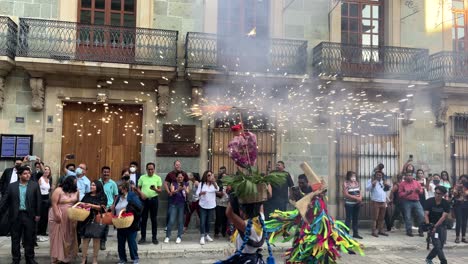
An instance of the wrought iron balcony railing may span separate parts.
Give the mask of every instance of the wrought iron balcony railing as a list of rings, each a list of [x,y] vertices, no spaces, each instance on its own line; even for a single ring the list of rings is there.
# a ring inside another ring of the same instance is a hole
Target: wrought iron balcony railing
[[[72,60],[151,65],[164,66],[176,66],[178,31],[140,28],[133,28],[82,24],[70,22],[21,18],[19,29],[19,44],[16,56],[43,58],[49,58],[59,60]]]
[[[12,21],[9,17],[0,16],[0,56],[7,56],[12,59],[16,58],[15,57],[16,48],[17,42],[17,27],[16,23]]]
[[[468,82],[468,53],[464,52],[460,52],[442,51],[443,52],[436,53],[430,56],[429,67],[429,80],[432,81],[465,82]]]
[[[219,36],[215,34],[192,32],[188,32],[186,38],[185,49],[186,53],[185,58],[187,68],[211,69],[225,71],[258,72],[280,74],[304,74],[306,71],[307,55],[307,41],[301,40],[277,39],[269,39],[254,37],[247,37]]]
[[[420,49],[399,47],[381,46],[361,46],[338,43],[322,42],[313,49],[313,69],[315,75],[336,75],[346,77],[384,78],[417,80],[425,80],[427,77],[428,53],[428,49]]]

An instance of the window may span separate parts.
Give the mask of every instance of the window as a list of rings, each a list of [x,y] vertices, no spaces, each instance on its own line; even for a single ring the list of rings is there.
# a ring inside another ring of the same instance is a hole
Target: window
[[[468,115],[464,114],[456,114],[451,117],[452,131],[451,143],[452,147],[452,175],[462,175],[468,173]]]
[[[341,37],[342,43],[356,45],[378,46],[383,44],[383,1],[379,0],[348,0],[342,2],[341,9]]]
[[[218,1],[218,33],[221,35],[231,36],[233,35],[240,36],[254,35],[260,37],[269,37],[269,13],[270,11],[269,0],[243,0],[229,1],[225,0],[223,1]]]
[[[453,51],[468,51],[467,38],[464,37],[467,33],[467,29],[466,25],[468,24],[466,21],[467,13],[465,6],[464,0],[452,0],[452,31]]]
[[[136,0],[81,0],[79,3],[79,15],[78,19],[80,24],[97,25],[105,25],[129,27],[135,27],[136,23]]]

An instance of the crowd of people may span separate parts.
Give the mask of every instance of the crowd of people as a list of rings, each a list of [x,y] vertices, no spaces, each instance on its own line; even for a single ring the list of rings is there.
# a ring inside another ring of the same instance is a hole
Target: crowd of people
[[[117,229],[118,254],[120,263],[127,263],[126,246],[127,242],[131,260],[139,264],[138,245],[150,243],[146,238],[148,217],[151,222],[151,243],[158,244],[157,224],[159,201],[159,196],[164,190],[168,196],[165,235],[164,243],[171,243],[173,230],[178,230],[174,243],[179,244],[190,223],[193,213],[196,213],[200,228],[200,245],[204,244],[218,238],[232,235],[237,224],[228,220],[231,188],[222,185],[222,179],[226,174],[226,169],[223,165],[216,174],[208,170],[200,177],[198,173],[185,173],[179,160],[174,161],[174,170],[167,174],[164,180],[155,173],[155,163],[146,163],[146,174],[141,174],[138,169],[138,162],[132,162],[122,170],[120,180],[116,182],[111,179],[111,169],[107,166],[101,167],[101,173],[97,180],[91,181],[87,176],[88,169],[86,163],[81,163],[77,166],[70,162],[74,155],[65,155],[62,165],[64,175],[52,177],[51,168],[45,165],[38,156],[34,161],[29,160],[29,156],[15,161],[14,167],[6,169],[0,179],[0,191],[1,195],[0,210],[9,212],[2,219],[2,228],[7,226],[11,238],[13,263],[19,263],[21,258],[21,243],[24,248],[26,263],[35,264],[34,248],[38,246],[38,242],[49,242],[51,263],[70,263],[81,253],[81,263],[87,263],[90,244],[92,241],[92,263],[98,263],[99,250],[106,250],[106,243],[110,227],[105,224],[103,229],[96,228],[97,218],[107,214],[118,215],[122,211],[134,213],[134,221],[129,228]],[[289,173],[286,186],[271,191],[276,192],[275,201],[267,205],[269,212],[278,209],[285,209],[288,202],[288,188],[294,185]],[[83,221],[77,221],[68,218],[67,209],[77,205],[90,211],[89,216]],[[210,235],[210,221],[215,215],[214,239]],[[284,163],[277,162],[277,170],[284,171]],[[136,240],[139,231],[140,239]]]
[[[427,257],[426,262],[430,264],[437,255],[442,263],[448,263],[442,250],[447,238],[447,229],[451,229],[455,224],[455,243],[468,243],[466,232],[468,217],[468,175],[450,178],[447,171],[443,171],[439,174],[431,174],[426,176],[425,171],[421,169],[416,170],[411,159],[403,167],[401,173],[392,179],[385,174],[384,164],[378,164],[374,170],[373,175],[365,184],[365,190],[361,191],[361,186],[357,179],[355,172],[349,171],[346,176],[342,189],[345,202],[346,219],[345,223],[348,227],[352,227],[353,237],[363,239],[359,233],[359,214],[363,201],[363,191],[369,192],[370,208],[372,223],[372,236],[376,237],[383,236],[389,236],[388,231],[395,229],[394,224],[397,219],[403,219],[406,236],[413,237],[413,226],[418,227],[418,236],[424,237],[424,225],[431,225],[431,238],[434,248]]]

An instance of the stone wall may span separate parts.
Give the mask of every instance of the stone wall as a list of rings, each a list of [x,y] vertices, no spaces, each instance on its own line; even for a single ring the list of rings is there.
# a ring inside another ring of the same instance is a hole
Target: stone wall
[[[17,17],[29,17],[33,18],[54,19],[58,19],[58,0],[0,0],[0,14]]]
[[[17,69],[11,73],[6,77],[5,92],[5,103],[3,108],[0,112],[0,134],[4,133],[13,134],[34,134],[33,153],[38,156],[43,157],[44,152],[43,149],[44,136],[43,129],[45,118],[44,112],[35,112],[31,110],[32,93],[29,84],[29,79],[25,72]],[[0,161],[0,172],[6,168],[11,167],[12,161]],[[24,123],[16,123],[16,117],[20,117],[24,118]]]
[[[193,31],[203,32],[203,19],[204,1],[200,0],[154,0],[154,27],[159,28],[179,31],[181,35],[185,35],[186,32]]]

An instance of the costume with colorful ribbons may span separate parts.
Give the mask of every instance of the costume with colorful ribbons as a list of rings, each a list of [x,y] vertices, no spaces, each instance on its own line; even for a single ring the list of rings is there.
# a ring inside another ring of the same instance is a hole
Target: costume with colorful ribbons
[[[248,220],[243,239],[243,242],[241,246],[232,256],[225,260],[221,261],[215,262],[215,264],[243,264],[241,263],[261,264],[265,263],[262,258],[261,254],[259,254],[260,249],[254,254],[246,254],[242,253],[249,240],[251,234],[252,228],[254,229],[257,234],[267,234],[266,226],[264,222],[262,217],[256,217]],[[275,260],[272,251],[271,246],[268,240],[266,240],[269,255],[267,259],[267,264],[275,264]],[[233,241],[241,234],[236,230],[232,237]],[[247,259],[243,259],[246,257]]]
[[[327,208],[322,195],[315,195],[310,202],[309,208],[305,216],[307,221],[304,220],[298,209],[284,212],[277,210],[270,215],[270,220],[266,222],[266,231],[270,233],[269,242],[274,243],[279,236],[284,236],[283,243],[293,239],[293,246],[287,250],[285,254],[287,263],[321,264],[326,263],[335,263],[340,256],[340,251],[345,253],[354,254],[357,252],[361,255],[364,255],[362,247],[359,243],[352,239],[348,232],[349,228],[340,221],[335,221],[328,213]]]

